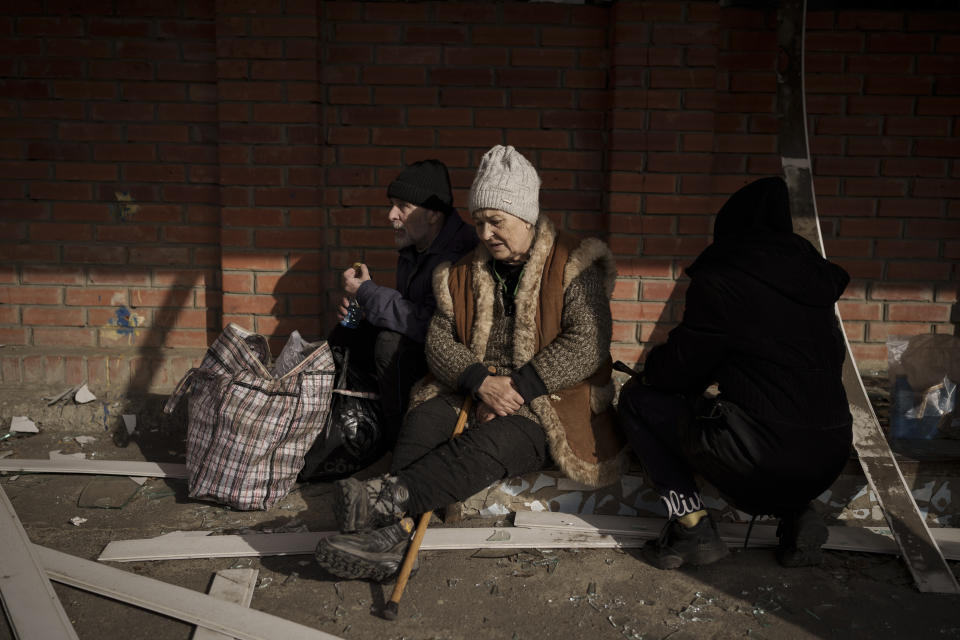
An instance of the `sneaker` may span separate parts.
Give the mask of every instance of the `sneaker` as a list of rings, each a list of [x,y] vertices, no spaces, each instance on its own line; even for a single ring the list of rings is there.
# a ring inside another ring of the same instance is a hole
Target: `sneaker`
[[[785,567],[794,567],[815,566],[820,564],[822,560],[822,545],[827,541],[829,533],[820,516],[812,507],[808,506],[804,510],[783,517],[778,524],[777,533],[779,544],[775,553],[778,562]]]
[[[364,481],[353,478],[347,478],[336,482],[334,513],[341,532],[348,533],[368,530],[392,524],[404,515],[409,498],[407,487],[395,476],[385,475]]]
[[[718,561],[730,554],[727,546],[720,537],[715,524],[709,516],[705,516],[693,527],[687,528],[675,520],[668,521],[658,538],[647,542],[642,550],[644,557],[652,564],[661,569],[669,570],[676,569],[685,564],[704,565]]]
[[[321,539],[315,551],[315,556],[318,564],[332,574],[349,579],[366,579],[383,582],[398,572],[410,542],[414,524],[412,518],[403,518],[400,522],[370,532],[347,534],[338,534]]]

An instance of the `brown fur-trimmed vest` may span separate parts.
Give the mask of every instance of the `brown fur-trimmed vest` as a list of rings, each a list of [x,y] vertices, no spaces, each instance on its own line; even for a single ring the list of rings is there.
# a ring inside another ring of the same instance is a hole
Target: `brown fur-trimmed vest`
[[[534,399],[529,406],[546,432],[552,457],[569,478],[590,486],[604,486],[619,480],[625,458],[624,444],[617,429],[612,407],[613,389],[610,358],[607,353],[605,362],[590,378],[570,387]],[[515,298],[516,306],[513,361],[514,368],[519,368],[560,334],[564,294],[573,279],[589,266],[596,264],[604,274],[606,298],[611,297],[616,275],[612,254],[602,241],[592,238],[582,240],[565,233],[559,233],[545,216],[538,221],[536,237]],[[473,253],[452,266],[440,265],[434,273],[434,290],[439,310],[454,318],[458,338],[483,362],[493,321],[494,281],[485,265],[492,257],[481,243]],[[422,391],[434,396],[440,390],[435,381]]]

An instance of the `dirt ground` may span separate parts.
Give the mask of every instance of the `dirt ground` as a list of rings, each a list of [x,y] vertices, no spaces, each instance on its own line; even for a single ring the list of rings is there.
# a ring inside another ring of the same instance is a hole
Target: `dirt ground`
[[[829,552],[822,567],[787,570],[778,566],[770,550],[734,550],[730,558],[710,566],[664,573],[648,565],[634,553],[611,550],[523,551],[500,557],[469,551],[423,552],[420,569],[407,586],[397,621],[385,621],[377,613],[391,593],[391,586],[338,579],[323,572],[309,556],[297,556],[112,563],[116,568],[205,592],[216,570],[234,567],[259,568],[259,580],[251,606],[343,638],[396,639],[542,639],[784,638],[960,638],[960,597],[918,593],[903,562],[895,556]],[[151,537],[175,530],[208,530],[230,534],[249,529],[267,531],[332,530],[331,484],[300,485],[269,512],[242,512],[188,498],[185,481],[150,479],[119,508],[88,508],[77,505],[104,477],[45,474],[5,474],[0,481],[33,542],[87,559],[95,559],[110,540]],[[50,451],[87,453],[88,458],[124,460],[183,461],[183,421],[159,415],[160,398],[101,398],[86,406],[61,403],[48,407],[42,398],[63,391],[50,389],[0,390],[1,433],[13,415],[26,415],[38,423],[41,433],[8,438],[0,442],[0,453],[9,450],[14,458],[47,458]],[[179,640],[192,637],[192,625],[56,583],[55,590],[81,639]],[[112,436],[123,413],[139,415],[138,429],[124,448]],[[456,526],[510,525],[506,520],[470,520]],[[109,492],[129,490],[122,477],[99,489]],[[0,639],[14,638],[8,625],[2,624]],[[97,440],[81,445],[74,437],[87,435]],[[955,574],[960,574],[960,563],[951,563]]]

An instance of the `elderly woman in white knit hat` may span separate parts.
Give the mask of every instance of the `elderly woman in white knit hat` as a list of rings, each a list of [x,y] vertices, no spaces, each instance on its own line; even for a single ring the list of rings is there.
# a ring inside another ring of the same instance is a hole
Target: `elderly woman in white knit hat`
[[[438,305],[427,334],[426,355],[431,374],[415,392],[394,451],[390,474],[365,481],[348,478],[337,483],[335,514],[344,533],[323,539],[315,552],[319,563],[340,577],[383,580],[396,573],[408,545],[413,522],[409,517],[465,499],[498,480],[541,469],[552,460],[569,478],[596,487],[618,481],[625,453],[610,409],[613,396],[609,350],[612,326],[609,302],[616,275],[612,256],[605,243],[593,238],[582,240],[557,230],[547,216],[539,216],[539,176],[531,163],[512,146],[497,146],[485,153],[470,191],[469,206],[481,244],[456,264],[440,265],[434,273],[434,292]],[[475,403],[466,432],[452,440],[451,435],[467,396]]]

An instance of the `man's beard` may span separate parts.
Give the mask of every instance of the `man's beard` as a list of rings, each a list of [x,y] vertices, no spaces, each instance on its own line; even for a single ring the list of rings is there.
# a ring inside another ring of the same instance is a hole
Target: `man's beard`
[[[401,249],[414,244],[414,241],[411,237],[408,231],[402,223],[394,223],[393,228],[395,233],[394,237],[396,248]]]

